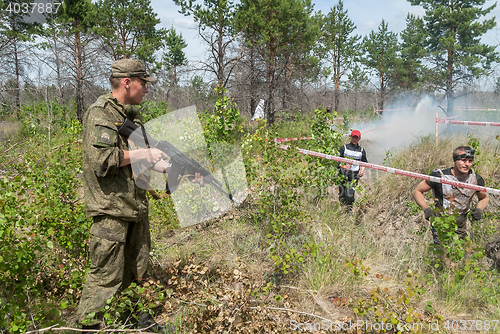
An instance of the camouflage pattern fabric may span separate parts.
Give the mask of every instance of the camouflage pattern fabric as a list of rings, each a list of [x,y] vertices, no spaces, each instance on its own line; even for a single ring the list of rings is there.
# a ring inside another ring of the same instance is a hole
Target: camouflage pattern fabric
[[[84,115],[82,132],[83,136],[83,174],[85,198],[87,216],[92,217],[103,215],[107,215],[130,221],[134,220],[138,215],[140,210],[147,209],[147,199],[145,190],[138,188],[132,178],[132,169],[130,165],[122,167],[118,167],[123,159],[123,151],[128,149],[128,141],[118,134],[118,130],[114,122],[123,122],[127,117],[140,125],[140,119],[136,108],[127,108],[116,100],[110,93],[100,97],[88,110]]]
[[[124,242],[110,240],[93,235],[90,244],[91,266],[86,279],[77,313],[77,322],[82,323],[89,313],[95,312],[96,316],[90,325],[97,323],[102,315],[97,312],[106,305],[106,301],[111,298],[119,291],[127,287],[135,280],[144,279],[148,266],[150,247],[150,236],[148,215],[141,215],[136,222],[130,222],[117,219],[107,216],[94,217],[94,225],[111,226],[122,226],[126,228],[126,237]]]
[[[148,75],[145,67],[142,61],[135,59],[122,59],[114,62],[111,66],[111,76],[117,78],[127,78],[138,77],[148,82],[155,83],[157,82],[157,79]]]
[[[130,165],[120,167],[124,155],[123,151],[128,149],[128,141],[119,135],[115,122],[123,122],[127,117],[140,125],[141,120],[136,108],[127,108],[116,100],[110,93],[100,97],[85,113],[83,121],[83,174],[86,209],[87,216],[92,217],[94,221],[90,230],[92,237],[90,247],[91,267],[86,280],[77,314],[77,321],[82,322],[89,313],[96,312],[106,304],[106,300],[110,298],[119,290],[128,287],[133,280],[143,278],[148,266],[150,246],[150,237],[146,191],[136,186],[132,176],[132,169]]]

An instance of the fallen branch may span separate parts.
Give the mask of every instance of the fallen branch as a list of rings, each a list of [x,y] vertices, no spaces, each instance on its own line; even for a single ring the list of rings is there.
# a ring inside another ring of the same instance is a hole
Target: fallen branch
[[[297,310],[283,308],[271,307],[249,307],[249,309],[255,309],[264,308],[270,310],[276,310],[289,312],[306,315],[328,321],[329,322],[334,323],[334,321],[333,321],[317,315],[301,311],[297,311]]]
[[[184,237],[179,240],[172,243],[164,247],[160,248],[157,249],[159,250],[164,250],[173,246],[190,237],[191,235],[192,234],[188,234],[188,235]]]
[[[73,142],[63,144],[56,146],[50,149],[53,150],[54,150],[60,147],[65,146],[70,144],[81,143],[82,141],[82,139],[78,140],[77,140]]]
[[[1,155],[3,155],[9,151],[17,145],[26,141],[25,139],[24,141],[18,142],[5,151],[0,154]]]
[[[248,309],[256,310],[261,309],[276,310],[281,311],[292,312],[294,313],[306,315],[328,321],[333,323],[333,321],[317,315],[301,311],[299,311],[291,309],[284,308],[270,307],[264,307],[258,306],[260,307],[248,307]],[[176,298],[178,301],[187,304],[195,305],[205,307],[208,305],[195,303],[193,302],[189,302],[179,299]]]
[[[96,330],[86,329],[82,329],[67,327],[55,327],[58,325],[54,325],[46,328],[25,332],[25,334],[31,334],[40,333],[48,331],[56,331],[69,330],[79,332],[85,332],[89,333],[91,332],[95,333],[100,332],[112,332],[129,333],[152,334],[156,334],[152,332],[143,331],[152,327],[157,324],[154,324],[150,326],[145,328],[139,329],[104,329]]]

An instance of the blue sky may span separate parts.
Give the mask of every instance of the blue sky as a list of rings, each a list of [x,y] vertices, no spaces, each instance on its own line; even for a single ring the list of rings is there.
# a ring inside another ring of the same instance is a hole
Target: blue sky
[[[408,13],[412,13],[419,16],[423,16],[424,12],[423,8],[419,6],[412,6],[407,0],[344,0],[344,6],[348,11],[350,17],[357,27],[355,33],[364,36],[377,29],[382,19],[387,22],[390,30],[394,32],[399,32],[404,29],[406,25],[405,20]],[[204,58],[205,45],[201,43],[196,26],[191,17],[186,17],[178,13],[179,7],[175,5],[172,0],[152,0],[152,6],[161,21],[160,27],[170,28],[172,25],[177,31],[182,33],[188,45],[185,51],[190,61]],[[500,43],[500,28],[496,27],[483,37],[483,42],[492,45],[496,45]],[[317,11],[321,10],[325,14],[329,12],[331,7],[336,4],[336,1],[330,1],[323,0],[314,2],[314,9]],[[500,6],[497,6],[489,16],[496,16],[500,21]],[[487,0],[485,6],[491,6],[495,2],[491,0]]]

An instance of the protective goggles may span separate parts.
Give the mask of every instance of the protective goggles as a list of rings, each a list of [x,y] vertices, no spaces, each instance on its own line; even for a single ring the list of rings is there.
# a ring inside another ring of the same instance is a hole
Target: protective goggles
[[[475,151],[472,149],[467,149],[466,148],[465,153],[459,155],[454,158],[454,161],[457,161],[462,159],[469,158],[474,159],[474,157]]]

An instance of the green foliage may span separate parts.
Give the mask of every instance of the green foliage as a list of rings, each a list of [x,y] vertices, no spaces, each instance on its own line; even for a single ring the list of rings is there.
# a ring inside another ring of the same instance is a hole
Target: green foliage
[[[388,166],[390,166],[391,162],[391,160],[393,157],[392,151],[391,153],[390,150],[387,150],[385,153],[385,157],[383,161],[383,165]]]
[[[410,210],[409,214],[413,216],[417,215],[421,213],[421,208],[413,201],[408,201],[406,204],[407,208]]]
[[[151,223],[151,227],[156,229],[154,234],[161,235],[163,230],[171,230],[179,228],[179,223],[178,219],[173,202],[170,197],[157,200],[149,197],[149,215]]]
[[[313,6],[310,0],[285,0],[281,1],[265,0],[243,0],[237,14],[237,26],[244,32],[246,43],[258,53],[266,65],[267,91],[268,97],[265,108],[266,118],[270,125],[274,122],[274,101],[277,85],[278,71],[283,71],[286,80],[290,81],[296,71],[300,71],[305,67],[314,66],[318,60],[310,55],[315,47],[320,34],[320,20],[312,14]]]
[[[348,95],[352,93],[356,93],[360,91],[365,88],[369,82],[368,77],[366,73],[362,67],[357,63],[350,68],[350,72],[347,74],[348,80],[342,83]],[[354,107],[356,108],[357,101],[354,97],[356,103]]]
[[[326,195],[326,188],[337,183],[337,164],[329,160],[308,157],[299,153],[296,149],[298,145],[305,146],[309,149],[322,153],[331,154],[337,152],[343,133],[330,130],[330,124],[337,113],[328,113],[324,108],[320,108],[315,111],[315,117],[311,125],[312,133],[314,140],[291,142],[287,150],[280,149],[280,143],[275,143],[272,139],[277,138],[277,131],[278,125],[270,127],[264,122],[260,123],[258,128],[253,135],[247,135],[242,145],[249,182],[255,189],[256,211],[252,213],[254,221],[264,224],[263,230],[266,234],[268,256],[273,261],[276,273],[284,275],[297,272],[300,263],[304,262],[308,257],[319,258],[318,246],[313,242],[305,243],[294,246],[294,242],[301,233],[299,229],[307,221],[311,219],[309,214],[304,210],[303,199],[303,193],[316,192],[316,199]]]
[[[302,251],[297,251],[294,247],[289,248],[286,242],[281,237],[276,235],[268,234],[267,239],[268,247],[269,253],[270,251],[269,257],[273,260],[275,267],[275,271],[280,271],[284,274],[294,273],[297,269],[297,264],[304,261],[304,257]]]
[[[266,236],[266,244],[270,259],[274,262],[276,274],[287,274],[296,270],[297,264],[303,261],[303,256],[290,244],[289,240],[297,235],[299,223],[307,221],[308,215],[303,209],[300,191],[309,177],[306,172],[307,164],[295,148],[287,150],[282,150],[271,140],[277,137],[274,127],[268,127],[265,122],[261,122],[253,135],[247,135],[242,146],[245,159],[245,166],[249,183],[255,190],[256,209],[252,214],[251,219],[262,226],[262,230]],[[249,153],[258,151],[258,155]]]
[[[204,0],[202,5],[192,0],[174,0],[175,4],[181,7],[180,12],[187,16],[192,15],[194,20],[199,26],[204,41],[208,44],[211,51],[209,54],[210,65],[206,66],[206,70],[213,73],[217,79],[217,85],[226,86],[231,70],[226,70],[229,66],[236,58],[231,59],[228,51],[236,40],[235,35],[239,33],[235,28],[235,16],[236,6],[234,1],[226,0]]]
[[[154,63],[154,52],[162,46],[162,40],[164,33],[163,29],[156,29],[156,25],[160,23],[158,16],[153,10],[150,0],[133,0],[124,2],[119,0],[100,0],[97,5],[97,25],[94,29],[96,33],[100,35],[105,46],[109,48],[113,59],[131,58],[133,56],[148,63]]]
[[[424,46],[430,53],[430,61],[431,67],[429,73],[432,85],[445,92],[448,104],[447,115],[453,114],[455,88],[461,84],[465,84],[484,75],[488,75],[492,64],[498,60],[498,54],[495,50],[496,46],[491,46],[481,43],[481,37],[497,25],[494,17],[479,21],[482,17],[487,16],[496,7],[496,3],[484,9],[485,0],[468,0],[462,1],[454,0],[446,2],[438,0],[408,0],[413,5],[421,5],[425,10],[424,20],[426,28],[421,31],[426,33],[426,42]]]
[[[398,45],[397,34],[388,30],[388,24],[383,19],[377,31],[372,30],[368,36],[363,39],[363,52],[364,54],[361,60],[364,65],[375,75],[378,81],[378,85],[377,89],[379,93],[380,99],[378,103],[378,108],[383,110],[386,97],[393,85],[393,74],[396,61],[396,57],[398,49]]]
[[[49,127],[60,129],[68,134],[77,134],[81,130],[80,126],[76,125],[73,112],[67,107],[59,104],[56,99],[49,102],[33,102],[26,105],[22,105],[19,114],[19,119],[23,125],[23,133],[30,136],[42,134],[47,134]]]
[[[480,173],[480,165],[481,167],[483,161],[480,158],[481,152],[479,139],[478,139],[474,137],[469,133],[467,134],[468,140],[468,146],[472,148],[475,152],[474,157],[474,161],[472,167],[475,171],[475,172]]]
[[[164,101],[144,101],[141,105],[142,108],[140,113],[142,118],[142,121],[144,124],[150,121],[166,114],[169,112],[168,107],[168,103]]]
[[[419,313],[415,307],[416,302],[420,301],[421,297],[426,291],[424,287],[419,282],[419,275],[415,274],[409,269],[405,271],[406,277],[403,287],[398,288],[396,292],[392,291],[387,287],[381,287],[392,279],[384,274],[376,274],[373,276],[370,272],[370,268],[365,267],[361,260],[354,260],[346,259],[345,265],[355,277],[363,277],[370,278],[376,287],[370,291],[370,295],[366,298],[362,298],[357,300],[344,298],[337,298],[333,301],[339,306],[347,306],[352,309],[357,319],[363,319],[365,324],[384,324],[384,328],[381,332],[391,332],[395,330],[399,333],[408,332],[422,333],[429,328],[428,324],[432,321],[441,321],[444,317],[431,314],[426,316]],[[428,302],[428,310],[432,310],[432,304]]]
[[[164,47],[167,49],[163,56],[163,62],[167,70],[175,70],[177,67],[187,65],[187,59],[183,49],[187,47],[187,44],[181,34],[178,35],[173,27],[167,31],[164,41]]]
[[[114,296],[106,301],[106,306],[99,310],[107,327],[116,329],[121,328],[125,329],[138,322],[140,314],[148,314],[153,318],[157,315],[158,311],[162,310],[166,295],[165,288],[152,280],[141,285],[133,283],[119,294]],[[90,313],[82,323],[93,323],[96,315],[95,313]]]
[[[215,105],[213,113],[205,113],[200,116],[204,125],[203,129],[205,139],[209,148],[215,143],[223,143],[234,144],[244,131],[242,126],[243,120],[240,115],[240,111],[238,110],[233,98],[227,95],[227,92],[225,88],[221,86],[217,86],[214,90],[218,93],[219,98]]]
[[[91,1],[87,0],[67,0],[62,2],[59,15],[57,17],[56,22],[61,23],[65,25],[71,26],[74,30],[73,32],[77,31],[81,33],[85,33],[89,31],[95,24],[96,7]]]
[[[307,149],[317,152],[332,155],[338,155],[338,149],[342,143],[342,132],[330,130],[333,123],[333,119],[338,115],[336,111],[330,113],[321,107],[315,110],[315,116],[311,128],[314,140],[306,141]],[[340,184],[342,178],[338,174],[338,163],[332,160],[324,159],[320,159],[316,157],[307,156],[307,172],[311,177],[307,184],[308,190],[316,189],[317,199],[326,195],[327,188],[331,186]]]
[[[268,249],[270,253],[269,256],[274,262],[276,272],[280,272],[284,274],[295,273],[299,268],[299,264],[305,261],[313,259],[321,265],[325,265],[329,260],[329,258],[325,251],[323,243],[316,243],[312,241],[304,243],[298,251],[294,247],[289,248],[283,239],[279,239],[276,235],[268,234],[267,237]]]
[[[58,299],[64,298],[70,303],[74,303],[80,291],[86,264],[89,220],[85,217],[84,206],[80,201],[76,191],[79,185],[76,175],[81,169],[80,149],[70,142],[58,149],[57,153],[49,154],[40,150],[39,141],[31,140],[24,156],[25,160],[13,166],[14,170],[0,180],[0,329],[9,328],[10,333],[24,332],[31,325],[38,326],[51,324],[54,317],[60,314]]]
[[[349,18],[347,9],[345,9],[342,1],[340,0],[336,5],[332,7],[330,11],[324,18],[324,23],[321,29],[322,33],[320,40],[321,44],[320,49],[325,55],[324,59],[329,63],[332,69],[335,96],[334,101],[334,106],[333,110],[338,110],[340,93],[340,89],[342,77],[346,74],[359,55],[359,47],[358,43],[361,38],[359,35],[352,35],[356,27],[353,21]]]
[[[429,249],[438,257],[433,260],[427,258],[426,263],[436,269],[442,271],[438,277],[440,277],[439,282],[442,286],[444,294],[453,295],[461,289],[470,289],[473,285],[479,292],[475,297],[477,300],[485,305],[498,305],[500,301],[500,291],[496,287],[500,280],[497,274],[489,269],[483,259],[486,253],[483,246],[479,246],[467,236],[460,238],[457,232],[457,213],[452,214],[443,214],[440,216],[431,218],[432,225],[437,232],[439,239],[439,245],[430,244]],[[431,285],[436,276],[429,272],[427,279]],[[484,229],[488,230],[488,226],[478,226],[475,230],[476,233]],[[489,235],[495,234],[494,229],[490,229]]]
[[[438,217],[431,217],[431,223],[437,233],[440,243],[439,247],[434,247],[437,254],[444,255],[447,257],[457,261],[463,259],[465,252],[464,246],[469,240],[468,238],[462,239],[456,234],[458,229],[456,221],[458,213],[448,215],[444,214]]]
[[[400,47],[400,54],[397,58],[396,63],[396,68],[395,79],[397,82],[400,89],[409,90],[418,88],[426,78],[424,77],[425,67],[422,63],[427,53],[425,46],[426,33],[425,33],[423,20],[410,13],[409,12],[406,19],[407,27],[400,34],[402,41]]]

